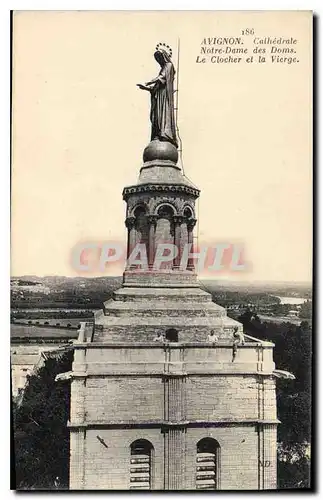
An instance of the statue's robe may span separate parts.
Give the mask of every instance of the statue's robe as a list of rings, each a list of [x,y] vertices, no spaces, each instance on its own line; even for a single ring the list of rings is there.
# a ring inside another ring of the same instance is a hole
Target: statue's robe
[[[169,141],[177,147],[176,128],[174,114],[174,92],[173,85],[175,72],[173,64],[169,61],[166,61],[159,74],[157,83],[151,91],[151,112],[150,117],[152,125],[152,129],[151,140],[158,139],[162,141]]]

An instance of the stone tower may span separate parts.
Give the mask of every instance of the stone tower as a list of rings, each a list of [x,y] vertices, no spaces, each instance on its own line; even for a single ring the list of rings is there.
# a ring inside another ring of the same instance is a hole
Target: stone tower
[[[200,192],[183,174],[178,164],[178,152],[175,144],[153,136],[143,155],[143,162],[137,184],[123,188],[123,198],[127,204],[125,221],[128,232],[128,257],[138,245],[147,253],[147,268],[143,269],[138,263],[129,261],[124,273],[122,286],[96,315],[94,328],[84,325],[76,342],[71,385],[70,438],[70,489],[144,489],[167,490],[191,489],[248,490],[276,489],[276,429],[277,425],[274,365],[272,356],[273,344],[242,335],[242,325],[226,316],[226,310],[213,302],[210,294],[200,288],[192,259],[188,259],[184,269],[180,264],[185,245],[193,243],[193,231],[196,220],[195,204]],[[154,265],[159,245],[173,243],[179,251],[156,269]]]

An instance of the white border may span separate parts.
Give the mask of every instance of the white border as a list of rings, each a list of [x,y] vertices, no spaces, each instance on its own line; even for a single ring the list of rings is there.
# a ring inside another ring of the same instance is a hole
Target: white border
[[[2,0],[0,7],[0,35],[1,73],[0,84],[1,88],[0,141],[1,166],[0,171],[0,202],[1,242],[0,301],[2,308],[1,322],[2,338],[9,334],[9,281],[10,275],[9,260],[10,256],[9,243],[10,234],[9,217],[9,202],[10,198],[9,189],[10,175],[9,171],[10,157],[10,128],[9,124],[10,108],[10,60],[9,56],[10,46],[10,36],[9,13],[10,9],[15,10],[259,10],[312,10],[319,16],[322,12],[322,2],[318,0],[313,1],[261,0],[248,1],[230,0],[225,1],[209,0],[190,1],[178,0],[159,0],[158,2],[151,0],[133,2],[129,0],[119,0],[115,2],[104,0],[55,0],[14,1]],[[11,497],[15,492],[9,492],[10,462],[9,457],[10,443],[9,384],[9,351],[4,348],[5,343],[1,350],[1,401],[2,405],[1,434],[1,448],[2,458],[0,471],[1,475],[0,490],[2,498]],[[319,221],[317,229],[322,229],[322,205],[319,201],[322,190],[322,176],[319,176],[319,165],[316,164],[316,179],[318,183],[316,215]],[[322,379],[322,373],[318,359],[323,359],[322,350],[322,343],[317,341],[318,353],[316,353],[316,362],[318,370],[318,378],[317,382],[318,388]],[[322,44],[319,36],[317,50],[319,54],[318,78],[321,82],[321,62]],[[316,285],[317,294],[321,283],[322,271],[317,268]],[[318,249],[322,249],[322,230],[317,236],[317,259],[319,255]],[[318,315],[323,309],[323,299],[318,295],[317,307]],[[322,459],[316,466],[318,480],[322,475]],[[321,412],[319,406],[316,418],[317,431],[319,429]],[[317,145],[322,141],[322,128],[317,131]],[[321,117],[321,106],[319,106],[317,120]],[[228,494],[227,498],[235,498],[237,494]],[[275,498],[280,497],[286,493],[276,493]],[[317,452],[317,459],[321,449],[319,442]],[[317,324],[317,338],[321,334]],[[124,493],[119,497],[126,497],[130,494]],[[203,495],[195,493],[195,498]],[[89,493],[90,498],[96,493]]]
[[[225,10],[234,10],[238,11],[245,10],[314,10],[318,11],[320,7],[319,0],[310,1],[302,0],[295,1],[289,0],[272,0],[274,1],[260,0],[246,1],[242,2],[238,0],[201,0],[197,1],[191,0],[138,0],[134,2],[130,0],[119,0],[115,2],[111,0],[47,0],[45,3],[44,0],[15,0],[1,3],[8,8],[16,10]]]

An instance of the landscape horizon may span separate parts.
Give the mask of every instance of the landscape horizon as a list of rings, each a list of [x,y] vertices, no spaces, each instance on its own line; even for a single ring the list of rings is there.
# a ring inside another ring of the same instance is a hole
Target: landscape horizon
[[[227,283],[239,285],[241,284],[246,285],[246,284],[251,285],[255,283],[258,285],[264,285],[268,284],[273,285],[285,285],[292,284],[295,286],[312,286],[313,281],[299,281],[283,280],[279,281],[275,280],[232,280],[229,278],[223,279],[217,279],[213,277],[198,277],[199,280],[204,281],[216,281],[221,284],[222,283]],[[85,276],[75,276],[55,274],[36,275],[34,274],[24,274],[20,275],[11,275],[10,278],[11,280],[16,279],[42,279],[55,278],[78,279],[85,279],[118,278],[122,278],[122,274],[109,275]]]

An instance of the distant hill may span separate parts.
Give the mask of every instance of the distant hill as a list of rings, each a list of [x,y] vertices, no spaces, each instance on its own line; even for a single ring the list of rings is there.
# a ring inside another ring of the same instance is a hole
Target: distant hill
[[[47,276],[42,277],[36,276],[19,276],[11,278],[11,300],[12,308],[58,308],[67,309],[71,308],[80,309],[97,309],[102,308],[103,302],[109,299],[114,291],[122,285],[122,276],[85,277]],[[276,296],[302,297],[312,299],[312,283],[296,282],[239,282],[208,279],[200,280],[201,286],[212,294],[228,291],[240,293],[265,294]]]
[[[15,277],[11,279],[11,307],[15,309],[26,308],[58,308],[67,309],[71,308],[80,309],[95,309],[102,308],[103,302],[107,300],[112,295],[113,291],[120,287],[122,282],[122,277],[99,277],[93,278],[52,276],[38,277],[34,276]],[[27,282],[32,282],[38,287],[32,286],[27,286],[19,284]]]
[[[246,292],[259,293],[264,293],[281,296],[287,296],[312,298],[312,283],[308,282],[276,282],[246,281],[244,282],[224,281],[209,279],[200,280],[204,288],[211,292],[220,291],[234,291],[246,293]]]

